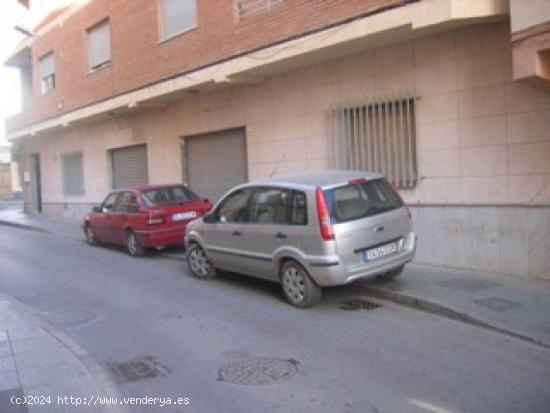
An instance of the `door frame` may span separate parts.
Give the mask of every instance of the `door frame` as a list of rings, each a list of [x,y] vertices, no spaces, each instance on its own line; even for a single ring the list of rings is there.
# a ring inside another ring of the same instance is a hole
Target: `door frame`
[[[34,210],[38,213],[42,213],[42,201],[41,178],[40,157],[40,153],[34,153],[30,154],[30,158],[31,186],[31,203]]]

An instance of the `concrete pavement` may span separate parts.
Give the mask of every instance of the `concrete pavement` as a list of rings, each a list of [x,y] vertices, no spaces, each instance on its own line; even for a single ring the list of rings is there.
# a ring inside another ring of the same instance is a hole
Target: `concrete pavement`
[[[0,224],[9,225],[27,229],[53,233],[77,239],[82,239],[83,235],[79,222],[66,220],[50,218],[35,214],[28,214],[23,212],[21,202],[0,202]]]
[[[368,294],[426,311],[511,335],[550,348],[550,282],[542,280],[523,279],[512,276],[416,264],[410,264],[401,276],[390,282],[369,281],[357,283],[350,289],[358,294]],[[0,209],[0,224],[13,225],[52,233],[80,240],[84,239],[79,223],[23,213],[19,208]],[[184,260],[181,249],[169,249],[159,254],[166,258]]]
[[[5,413],[41,413],[66,411],[113,412],[126,411],[115,405],[103,405],[107,399],[120,396],[108,373],[80,346],[60,331],[34,317],[30,311],[6,296],[0,295],[0,412]]]

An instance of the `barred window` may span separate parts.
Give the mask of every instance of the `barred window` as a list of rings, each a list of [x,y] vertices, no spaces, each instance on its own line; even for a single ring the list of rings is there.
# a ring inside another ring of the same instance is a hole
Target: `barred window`
[[[66,154],[61,155],[62,176],[63,192],[64,195],[79,195],[84,193],[83,159],[82,152]]]
[[[378,172],[384,175],[398,188],[413,188],[417,183],[416,124],[415,98],[409,97],[375,101],[363,104],[336,107],[331,112],[331,147],[332,167],[339,168]]]
[[[235,0],[235,4],[236,14],[239,19],[252,14],[260,12],[269,10],[275,5],[282,2],[284,0]]]

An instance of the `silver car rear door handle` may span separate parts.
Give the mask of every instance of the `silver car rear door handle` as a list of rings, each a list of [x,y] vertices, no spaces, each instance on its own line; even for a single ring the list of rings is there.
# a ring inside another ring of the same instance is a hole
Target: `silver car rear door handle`
[[[277,235],[276,233],[275,238],[283,239],[287,238],[287,235],[281,232],[277,232]]]
[[[236,230],[232,232],[232,235],[235,236],[241,236],[242,234],[242,233]]]

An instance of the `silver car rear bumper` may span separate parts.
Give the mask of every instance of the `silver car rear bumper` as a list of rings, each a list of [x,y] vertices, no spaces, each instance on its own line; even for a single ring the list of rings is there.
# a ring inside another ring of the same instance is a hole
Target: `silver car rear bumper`
[[[335,286],[349,283],[359,279],[372,278],[376,276],[400,267],[413,260],[416,250],[416,235],[413,234],[412,241],[404,250],[399,252],[372,262],[361,265],[350,266],[340,263],[336,256],[333,261],[323,265],[316,263],[308,263],[306,266],[310,275],[317,284],[323,287],[328,286]]]

